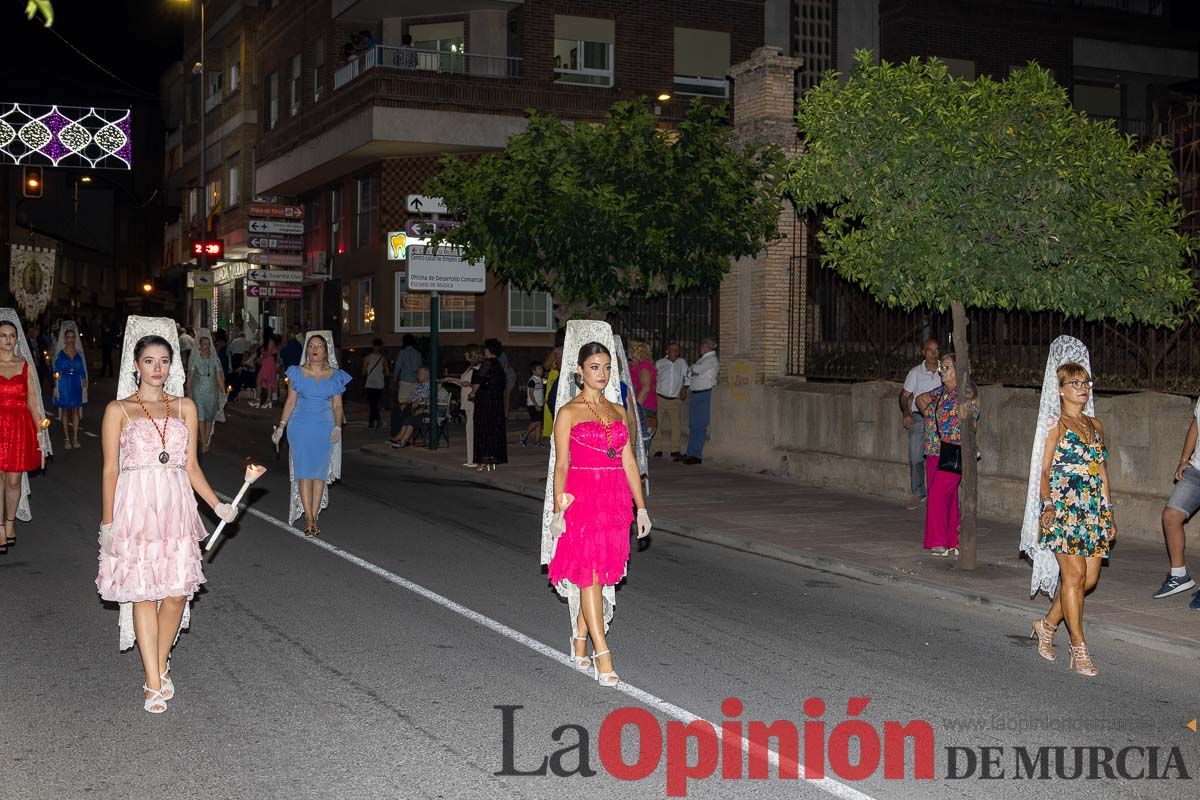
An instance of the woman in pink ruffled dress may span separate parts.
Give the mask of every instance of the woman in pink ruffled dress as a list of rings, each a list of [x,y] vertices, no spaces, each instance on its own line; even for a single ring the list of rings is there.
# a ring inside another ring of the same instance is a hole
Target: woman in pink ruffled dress
[[[574,379],[582,392],[556,412],[554,430],[556,452],[569,454],[555,460],[552,532],[561,533],[548,566],[549,583],[557,586],[564,579],[580,589],[580,612],[575,624],[572,655],[577,668],[590,670],[602,686],[616,686],[619,681],[606,640],[602,587],[615,585],[623,579],[630,551],[629,526],[636,512],[639,539],[649,533],[651,525],[645,505],[639,468],[632,450],[624,409],[608,401],[604,393],[612,372],[612,356],[607,346],[593,341],[580,348]],[[594,653],[590,658],[585,648],[590,637]]]
[[[225,521],[233,521],[237,510],[219,500],[198,465],[196,454],[198,419],[194,403],[182,395],[183,378],[173,320],[131,317],[126,333],[117,399],[107,405],[102,424],[103,466],[103,511],[97,589],[104,600],[132,606],[132,626],[145,672],[144,709],[151,713],[163,713],[176,691],[169,674],[169,657],[191,598],[204,580],[198,543],[208,535],[197,512],[196,493]]]

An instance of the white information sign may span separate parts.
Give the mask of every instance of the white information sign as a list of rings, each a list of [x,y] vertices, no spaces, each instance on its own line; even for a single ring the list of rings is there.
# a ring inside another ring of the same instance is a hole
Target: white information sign
[[[435,252],[430,248],[416,245],[408,247],[408,288],[413,291],[431,291],[461,293],[482,293],[486,291],[486,266],[482,260],[474,264],[463,261],[459,249],[450,247],[440,247]]]
[[[247,271],[246,276],[249,280],[257,282],[266,283],[276,282],[283,283],[298,283],[303,282],[304,278],[303,272],[298,270],[270,270],[252,269]]]
[[[416,214],[447,214],[448,210],[444,203],[443,198],[423,195],[408,195],[407,200],[406,207],[409,213]]]

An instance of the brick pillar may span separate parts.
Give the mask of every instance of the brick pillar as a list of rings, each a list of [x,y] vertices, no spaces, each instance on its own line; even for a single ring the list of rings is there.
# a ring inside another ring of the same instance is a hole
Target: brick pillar
[[[793,255],[801,256],[805,237],[803,225],[796,225],[792,204],[784,200],[780,207],[779,230],[782,236],[754,258],[736,260],[720,287],[720,321],[722,366],[727,366],[737,359],[751,363],[758,383],[788,374],[789,331],[804,331],[805,270],[799,269],[794,287],[790,270]],[[800,151],[795,119],[795,75],[803,63],[802,59],[785,57],[774,47],[757,48],[748,60],[732,67],[730,74],[734,79],[734,130],[739,143],[769,142],[777,145],[790,155]],[[803,351],[798,346],[799,362],[794,372],[803,372]],[[794,309],[791,300],[793,292],[798,299]]]

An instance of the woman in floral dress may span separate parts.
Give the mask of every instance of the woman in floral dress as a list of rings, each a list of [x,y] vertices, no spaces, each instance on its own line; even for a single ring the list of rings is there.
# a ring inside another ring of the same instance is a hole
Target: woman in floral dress
[[[1046,617],[1035,622],[1033,634],[1039,639],[1038,653],[1048,660],[1054,660],[1053,635],[1058,624],[1065,619],[1070,636],[1070,669],[1082,675],[1093,676],[1098,674],[1085,644],[1082,624],[1084,597],[1096,586],[1100,573],[1102,559],[1107,558],[1117,533],[1112,507],[1106,464],[1108,451],[1104,443],[1102,423],[1083,412],[1090,397],[1092,382],[1086,369],[1078,363],[1067,362],[1057,369],[1062,414],[1048,432],[1043,455],[1041,478],[1041,529],[1039,545],[1053,553],[1061,573],[1059,590]]]

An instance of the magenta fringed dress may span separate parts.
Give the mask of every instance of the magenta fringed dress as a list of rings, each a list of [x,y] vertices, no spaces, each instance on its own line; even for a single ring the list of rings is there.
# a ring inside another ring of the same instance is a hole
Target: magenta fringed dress
[[[558,541],[548,569],[550,583],[555,585],[565,578],[582,589],[592,585],[594,573],[601,585],[615,585],[624,577],[630,551],[630,525],[633,518],[631,492],[622,461],[622,451],[628,439],[628,432],[623,422],[618,420],[611,425],[611,446],[617,455],[611,458],[606,454],[609,447],[603,424],[593,421],[578,423],[570,430],[569,467],[564,490],[575,498],[564,514],[566,529]]]
[[[197,502],[186,471],[188,440],[187,424],[177,416],[166,421],[168,463],[158,462],[163,448],[155,423],[162,429],[163,422],[143,418],[127,421],[120,435],[121,464],[115,495],[112,534],[113,556],[101,551],[96,585],[102,599],[115,602],[138,602],[178,596],[191,597],[205,580],[201,567],[201,556],[198,544],[207,534],[197,510]]]

